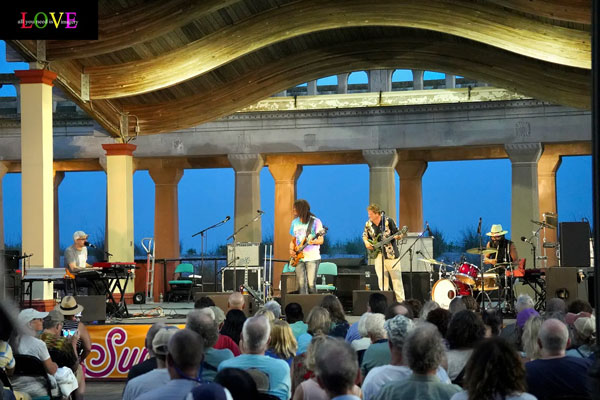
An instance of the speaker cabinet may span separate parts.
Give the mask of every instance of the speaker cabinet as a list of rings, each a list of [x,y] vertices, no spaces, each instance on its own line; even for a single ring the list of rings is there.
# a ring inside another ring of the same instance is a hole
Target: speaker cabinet
[[[320,305],[323,299],[327,294],[286,294],[282,299],[282,310],[284,310],[288,303],[297,303],[301,305],[304,314],[306,319],[311,309],[315,307]]]
[[[390,291],[363,290],[362,290],[353,290],[353,308],[352,315],[359,316],[363,314],[367,311],[369,296],[374,293],[380,293],[387,297],[388,305],[395,301],[394,292]]]
[[[546,269],[546,301],[556,297],[563,298],[568,305],[573,301],[577,299],[588,301],[588,279],[581,279],[582,277],[577,269],[571,268],[554,267]]]
[[[246,268],[235,268],[235,284],[234,281],[234,269],[230,267],[223,269],[222,284],[222,288],[223,292],[230,291],[237,291],[241,285],[245,283],[246,277]],[[247,275],[248,285],[253,289],[260,291],[261,289],[260,283],[261,277],[262,267],[249,267],[247,270]]]
[[[429,272],[413,272],[412,274],[403,272],[402,275],[403,284],[405,292],[405,299],[415,299],[419,300],[423,303],[430,300],[429,285]],[[411,282],[412,284],[412,292],[411,289]]]
[[[590,243],[589,236],[590,230],[588,222],[564,222],[559,224],[560,255],[561,267],[590,267]]]
[[[218,307],[226,314],[228,310],[228,299],[232,292],[198,292],[194,294],[194,302],[202,297],[209,297],[215,304]],[[259,307],[257,302],[249,295],[244,295],[245,303],[243,311],[247,316],[251,316],[257,311]]]
[[[103,322],[106,320],[106,310],[107,304],[105,295],[89,295],[87,296],[76,296],[75,298],[78,304],[83,306],[81,322],[90,322],[94,321]]]

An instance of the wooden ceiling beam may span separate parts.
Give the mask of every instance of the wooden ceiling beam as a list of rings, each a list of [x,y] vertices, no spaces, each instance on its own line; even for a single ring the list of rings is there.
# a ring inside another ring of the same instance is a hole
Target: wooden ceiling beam
[[[566,21],[589,25],[591,24],[592,8],[592,4],[591,0],[486,0],[500,6],[543,17],[557,20]]]
[[[439,32],[465,38],[501,49],[556,64],[587,69],[591,68],[591,34],[587,31],[561,27],[516,14],[496,5],[464,0],[375,0],[368,2],[361,0],[335,0],[324,2],[320,0],[295,2],[255,16],[237,24],[223,28],[215,33],[158,57],[144,60],[103,66],[86,67],[84,72],[90,76],[90,99],[103,99],[133,96],[169,87],[201,75],[238,58],[275,43],[313,32],[346,27],[384,26],[417,28]]]
[[[466,76],[542,100],[585,109],[590,109],[590,71],[581,69],[558,66],[475,43],[449,37],[445,40],[434,41],[423,35],[408,36],[346,43],[301,52],[256,69],[209,91],[173,101],[162,103],[135,105],[123,104],[124,110],[139,117],[141,134],[169,132],[207,122],[233,113],[262,99],[300,83],[328,75],[365,69],[390,69],[401,68],[426,69]]]
[[[124,49],[156,38],[179,28],[195,20],[238,2],[241,0],[205,0],[201,1],[183,0],[171,0],[167,1],[159,1],[145,2],[124,12],[98,20],[99,30],[98,40],[55,40],[47,42],[47,60],[55,60],[81,58],[96,56]]]

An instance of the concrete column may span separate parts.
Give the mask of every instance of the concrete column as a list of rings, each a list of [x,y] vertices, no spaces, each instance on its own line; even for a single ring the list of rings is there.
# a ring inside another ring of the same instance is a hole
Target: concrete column
[[[413,76],[413,90],[423,90],[424,85],[423,81],[424,75],[424,71],[420,70],[412,70]]]
[[[382,91],[384,92],[388,92],[392,90],[391,79],[391,75],[394,71],[386,70],[369,70],[368,73],[369,83],[368,81],[369,92],[378,92]]]
[[[108,244],[107,249],[112,254],[111,261],[116,262],[130,262],[134,260],[133,204],[133,152],[137,146],[130,144],[114,143],[112,144],[103,144],[102,147],[106,152],[107,194],[107,232],[106,239]]]
[[[343,73],[345,74],[341,74],[337,75],[337,81],[338,79],[337,88],[337,93],[340,94],[346,94],[348,89],[348,78],[349,74],[347,73]]]
[[[4,162],[0,162],[0,251],[3,251],[5,248],[4,224],[3,215],[3,210],[4,212],[3,205],[3,179],[7,172],[8,172],[8,168]]]
[[[61,254],[60,249],[60,241],[59,218],[59,197],[58,193],[59,187],[64,178],[65,174],[64,171],[54,171],[54,212],[54,262],[53,267],[62,267],[65,265],[60,265],[60,258]]]
[[[282,162],[278,163],[269,163],[269,170],[274,179],[275,184],[274,219],[274,259],[289,259],[289,245],[291,238],[289,231],[291,222],[293,218],[292,212],[293,204],[296,199],[297,192],[296,187],[297,180],[302,171],[302,167],[294,162]],[[278,290],[283,267],[283,263],[273,263],[273,289]]]
[[[399,161],[395,167],[400,179],[400,185],[399,216],[398,225],[404,225],[408,226],[410,232],[414,232],[421,231],[423,226],[422,189],[422,177],[428,165],[426,161],[420,160],[413,160],[409,161]]]
[[[257,214],[257,210],[261,208],[260,197],[260,171],[264,165],[263,157],[259,154],[229,154],[228,158],[235,171],[235,206],[234,225],[236,231],[251,220]],[[241,242],[262,242],[262,234],[260,219],[253,222],[236,236],[236,241]]]
[[[397,221],[395,179],[395,167],[398,161],[398,156],[395,149],[384,149],[380,150],[363,150],[362,154],[370,168],[370,189],[369,202],[379,204],[386,214]]]
[[[307,95],[317,95],[317,82],[318,81],[315,80],[307,82]]]
[[[538,220],[539,214],[538,173],[537,164],[542,152],[542,145],[539,143],[519,143],[517,144],[506,144],[505,149],[512,163],[512,190],[511,213],[511,228],[510,237],[514,242],[520,258],[527,258],[527,266],[532,269],[535,264],[530,251],[530,246],[519,239],[522,235],[529,237],[533,231],[537,229],[537,225],[533,224],[530,220]],[[540,252],[538,249],[537,253],[539,256]]]
[[[456,76],[454,75],[446,74],[445,79],[445,83],[446,89],[455,88],[456,86]]]
[[[557,213],[556,173],[562,161],[560,154],[556,154],[545,151],[543,152],[538,162],[538,173],[539,213],[538,220],[543,221],[543,213],[550,212]],[[551,229],[547,228],[540,231],[540,254],[548,256],[546,266],[550,267],[554,266],[558,266],[558,261],[555,249],[541,249],[542,242],[557,242],[557,229]]]

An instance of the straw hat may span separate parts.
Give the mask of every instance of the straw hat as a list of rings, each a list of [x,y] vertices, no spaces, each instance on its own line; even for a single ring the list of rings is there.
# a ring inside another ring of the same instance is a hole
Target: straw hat
[[[498,236],[505,235],[509,232],[505,230],[504,231],[501,224],[493,224],[490,231],[485,235],[490,236]]]
[[[62,299],[60,304],[55,307],[55,310],[59,311],[64,315],[75,315],[83,311],[84,307],[78,304],[76,300],[73,296],[66,296],[62,298]]]

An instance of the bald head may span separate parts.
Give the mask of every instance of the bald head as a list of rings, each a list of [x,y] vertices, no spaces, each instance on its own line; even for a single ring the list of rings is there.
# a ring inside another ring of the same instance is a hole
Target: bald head
[[[547,319],[541,326],[538,335],[538,342],[542,351],[542,357],[563,356],[569,343],[569,333],[566,325],[558,319]]]
[[[229,296],[228,301],[228,308],[229,310],[233,309],[237,309],[243,311],[245,303],[245,300],[243,295],[239,292],[234,292]]]

